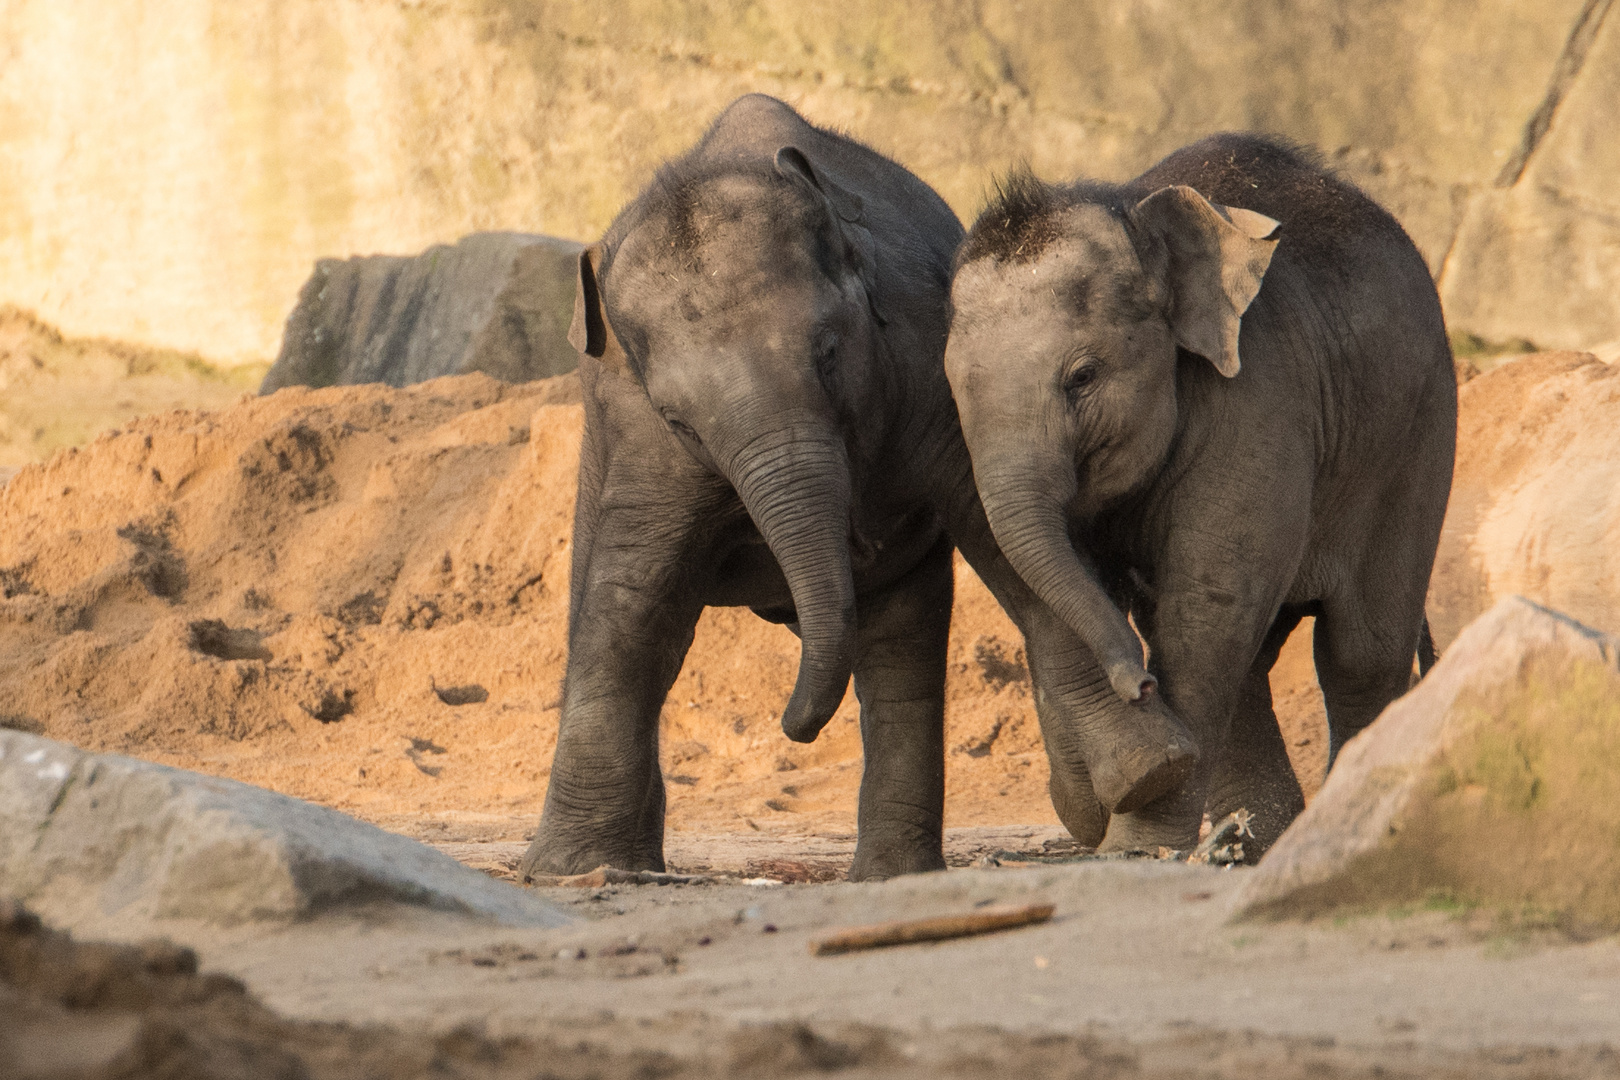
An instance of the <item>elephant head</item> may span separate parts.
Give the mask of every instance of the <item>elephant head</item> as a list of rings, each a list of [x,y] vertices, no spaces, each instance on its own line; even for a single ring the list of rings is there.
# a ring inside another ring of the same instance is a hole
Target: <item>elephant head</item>
[[[1276,242],[1268,239],[1279,223],[1258,213],[1213,204],[1188,186],[1165,187],[1143,197],[1109,186],[1048,186],[1026,173],[1010,177],[970,232],[958,256],[952,291],[953,318],[945,361],[986,513],[1004,554],[1033,590],[1091,646],[1120,696],[1138,702],[1155,687],[1132,629],[1071,542],[1069,524],[1093,517],[1156,477],[1167,457],[1178,425],[1177,379],[1178,349],[1202,358],[1228,379],[1240,376],[1239,320],[1261,287]]]
[[[880,321],[873,298],[873,243],[859,198],[816,169],[799,148],[784,145],[770,162],[675,162],[597,245],[582,252],[571,340],[581,353],[597,358],[608,376],[637,381],[652,410],[683,450],[732,487],[786,576],[803,646],[796,684],[781,723],[793,740],[811,742],[837,709],[847,688],[854,660],[855,599],[850,556],[853,467],[871,434],[851,418],[869,411],[876,387]]]

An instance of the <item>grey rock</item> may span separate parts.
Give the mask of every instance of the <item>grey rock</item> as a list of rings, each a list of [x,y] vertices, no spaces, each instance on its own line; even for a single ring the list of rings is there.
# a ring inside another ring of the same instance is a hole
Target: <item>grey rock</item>
[[[1424,900],[1438,893],[1449,901],[1540,913],[1607,928],[1620,928],[1620,769],[1620,640],[1520,597],[1509,597],[1468,626],[1422,682],[1346,745],[1320,792],[1249,875],[1239,898],[1240,911],[1257,917],[1307,916],[1341,908],[1365,909]]]
[[[572,372],[578,359],[566,336],[572,314],[579,243],[549,237],[516,233],[478,233],[414,256],[377,255],[318,261],[287,321],[280,355],[260,386],[262,395],[291,385],[320,386],[381,382],[398,387],[442,376],[480,371],[509,382],[522,382]]]
[[[522,889],[493,880],[424,845],[319,806],[253,786],[119,756],[88,754],[65,744],[16,731],[0,730],[0,895],[23,900],[50,921],[70,926],[116,918],[121,924],[183,918],[222,925],[300,919],[365,904],[394,903],[457,912],[515,926],[559,927],[575,918]]]

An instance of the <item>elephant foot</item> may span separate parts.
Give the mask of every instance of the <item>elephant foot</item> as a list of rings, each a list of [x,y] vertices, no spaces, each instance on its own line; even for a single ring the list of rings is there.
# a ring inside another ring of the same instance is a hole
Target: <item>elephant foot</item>
[[[858,842],[855,858],[847,878],[851,882],[880,881],[905,874],[938,871],[946,868],[940,843],[936,840],[931,847],[914,845],[886,844],[863,841]]]
[[[581,875],[604,865],[623,870],[664,872],[667,867],[660,851],[638,850],[638,845],[611,845],[596,836],[575,841],[556,835],[543,827],[531,843],[518,866],[519,880],[526,883],[537,877]]]
[[[1210,821],[1218,823],[1234,811],[1241,810],[1244,821],[1244,834],[1241,840],[1244,852],[1244,863],[1256,864],[1304,808],[1304,800],[1296,782],[1290,791],[1285,788],[1279,791],[1251,790],[1239,797],[1220,800],[1212,798],[1208,810]]]
[[[1185,852],[1196,848],[1201,817],[1190,824],[1175,824],[1150,819],[1144,820],[1136,814],[1113,815],[1103,842],[1097,849],[1099,854],[1126,851],[1156,851],[1161,848]]]
[[[1130,814],[1179,789],[1191,776],[1198,762],[1199,748],[1191,736],[1176,719],[1161,707],[1139,709],[1135,722],[1120,725],[1111,733],[1105,753],[1088,762],[1094,792],[1101,805],[1114,815]]]
[[[1188,852],[1197,846],[1203,813],[1202,799],[1196,798],[1195,793],[1183,788],[1133,812],[1112,815],[1102,842],[1097,849],[1099,853],[1140,850],[1155,851],[1161,848]]]
[[[1101,805],[1091,790],[1088,777],[1082,779],[1087,782],[1078,783],[1055,770],[1050,774],[1048,787],[1054,808],[1060,821],[1077,843],[1083,847],[1095,849],[1104,839],[1110,815]]]

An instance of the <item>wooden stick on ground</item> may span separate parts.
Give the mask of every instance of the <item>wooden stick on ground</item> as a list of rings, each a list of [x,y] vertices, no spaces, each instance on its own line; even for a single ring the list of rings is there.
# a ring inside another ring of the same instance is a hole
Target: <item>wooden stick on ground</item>
[[[829,955],[916,942],[951,939],[1044,922],[1053,915],[1054,905],[1047,903],[1020,905],[998,905],[960,914],[897,921],[838,930],[828,936],[811,942],[810,950],[813,955]]]

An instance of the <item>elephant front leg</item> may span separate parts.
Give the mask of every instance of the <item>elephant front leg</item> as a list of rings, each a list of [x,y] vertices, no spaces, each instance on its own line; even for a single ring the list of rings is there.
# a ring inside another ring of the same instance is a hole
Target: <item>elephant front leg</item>
[[[1114,695],[1105,675],[1088,649],[1062,650],[1066,638],[1039,632],[1026,636],[1026,649],[1037,716],[1049,765],[1049,792],[1055,812],[1072,837],[1082,845],[1094,848],[1102,842],[1110,814],[1098,799],[1085,756],[1085,743],[1079,727],[1109,710]]]
[[[556,750],[539,830],[520,864],[521,876],[583,873],[605,864],[627,870],[663,870],[664,787],[658,759],[658,724],[661,707],[689,648],[701,605],[676,586],[677,551],[652,552],[643,535],[625,546],[597,552],[582,584],[584,593],[571,618],[570,647]]]
[[[1216,823],[1233,811],[1244,810],[1250,815],[1250,838],[1243,842],[1246,861],[1256,862],[1305,807],[1304,797],[1274,712],[1269,675],[1287,638],[1302,618],[1299,612],[1286,609],[1277,617],[1241,689],[1224,749],[1215,767],[1205,810]]]
[[[1266,740],[1265,722],[1275,731],[1268,692],[1263,703],[1252,694],[1254,678],[1263,678],[1271,665],[1260,656],[1273,618],[1282,589],[1271,582],[1233,580],[1221,583],[1185,578],[1162,586],[1158,602],[1141,618],[1165,700],[1188,725],[1204,751],[1185,784],[1135,811],[1112,818],[1102,850],[1187,849],[1196,845],[1201,822],[1218,774],[1222,777],[1219,805],[1235,793],[1252,791],[1266,765],[1278,762],[1287,767],[1286,749],[1274,733],[1275,745]],[[1233,719],[1241,703],[1246,708],[1240,746],[1228,746]],[[1246,809],[1271,816],[1284,812],[1281,803]],[[1273,822],[1256,822],[1274,837]]]
[[[896,584],[874,597],[862,597],[858,618],[858,650],[853,681],[861,709],[863,769],[859,798],[857,851],[849,876],[851,881],[879,880],[906,873],[943,869],[942,837],[944,793],[944,686],[953,585],[950,541],[942,535],[918,565]]]

